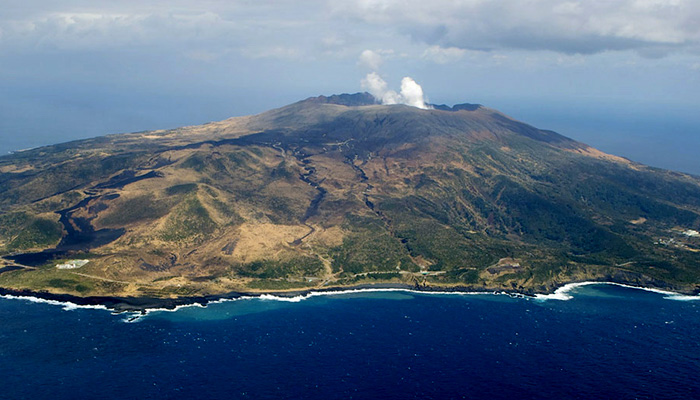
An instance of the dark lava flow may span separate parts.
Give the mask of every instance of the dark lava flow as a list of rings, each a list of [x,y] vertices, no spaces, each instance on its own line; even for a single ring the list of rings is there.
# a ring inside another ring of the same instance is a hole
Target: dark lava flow
[[[127,170],[113,177],[106,182],[100,183],[85,191],[88,196],[74,206],[55,212],[60,215],[59,221],[62,225],[65,233],[58,245],[54,248],[38,252],[16,254],[5,257],[19,264],[29,266],[37,266],[42,265],[54,259],[63,257],[82,252],[86,252],[93,248],[99,247],[115,241],[125,233],[125,228],[95,230],[90,222],[91,218],[79,217],[73,217],[74,212],[85,207],[92,201],[99,198],[110,200],[117,198],[119,194],[96,195],[94,189],[103,189],[120,188],[131,183],[142,180],[162,176],[154,170],[138,176],[133,171]]]

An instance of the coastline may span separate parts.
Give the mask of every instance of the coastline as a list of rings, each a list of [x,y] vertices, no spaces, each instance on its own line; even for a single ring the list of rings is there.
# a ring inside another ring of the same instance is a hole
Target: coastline
[[[675,291],[636,285],[629,282],[622,282],[611,280],[587,280],[566,282],[539,292],[498,289],[466,286],[418,286],[395,283],[383,283],[290,290],[284,291],[232,292],[216,295],[188,296],[172,298],[103,296],[77,296],[69,294],[59,294],[46,291],[34,291],[23,289],[10,289],[0,287],[0,298],[18,299],[64,306],[64,309],[87,308],[108,310],[114,313],[137,313],[144,314],[154,311],[174,311],[181,307],[196,306],[205,307],[211,303],[255,298],[281,301],[298,302],[313,297],[320,296],[368,292],[399,291],[424,294],[435,294],[476,295],[483,294],[506,295],[513,297],[529,298],[537,300],[568,300],[573,297],[568,293],[577,287],[604,284],[654,292],[665,295],[670,299],[683,300],[700,300],[700,291]]]

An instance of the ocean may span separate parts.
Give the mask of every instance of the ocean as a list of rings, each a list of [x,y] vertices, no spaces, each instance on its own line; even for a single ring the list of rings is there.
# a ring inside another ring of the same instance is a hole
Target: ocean
[[[282,300],[270,297],[238,300],[180,308],[175,311],[155,311],[134,319],[135,314],[113,314],[109,311],[0,297],[0,399],[425,399],[584,399],[599,398],[632,399],[677,399],[700,398],[700,302],[697,297],[678,296],[612,285],[570,286],[554,295],[535,299],[493,294],[428,294],[405,291],[365,291]]]

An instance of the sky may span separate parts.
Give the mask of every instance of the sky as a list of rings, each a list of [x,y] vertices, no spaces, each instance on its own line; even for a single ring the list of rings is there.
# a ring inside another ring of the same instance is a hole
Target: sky
[[[553,130],[603,150],[654,166],[700,174],[700,0],[430,0],[359,0],[199,1],[0,0],[0,153],[105,134],[179,127],[261,112],[312,96],[371,91],[388,103],[403,102],[419,107],[434,104],[481,103],[538,127]]]

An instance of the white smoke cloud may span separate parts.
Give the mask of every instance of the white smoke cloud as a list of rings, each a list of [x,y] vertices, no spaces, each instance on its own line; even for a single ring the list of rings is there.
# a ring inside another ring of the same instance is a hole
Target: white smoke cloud
[[[400,96],[403,100],[403,103],[411,106],[424,109],[427,108],[422,87],[411,78],[409,77],[403,77],[401,84],[401,89]]]
[[[388,92],[388,85],[376,72],[372,72],[366,75],[366,76],[361,82],[362,87],[379,100],[383,103],[385,103],[384,95]]]
[[[405,77],[402,79],[400,92],[398,94],[395,90],[390,90],[386,81],[376,72],[372,72],[367,74],[361,83],[363,88],[371,94],[383,104],[387,105],[398,104],[403,104],[423,109],[428,109],[422,87],[410,77]]]
[[[382,56],[378,53],[374,51],[367,49],[369,50],[364,50],[361,54],[359,58],[359,64],[363,66],[367,67],[372,70],[378,70],[383,61]]]

